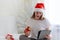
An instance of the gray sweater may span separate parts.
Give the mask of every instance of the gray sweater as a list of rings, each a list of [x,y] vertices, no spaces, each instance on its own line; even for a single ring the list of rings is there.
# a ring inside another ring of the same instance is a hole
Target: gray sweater
[[[24,35],[20,35],[19,40],[30,40],[28,37]]]

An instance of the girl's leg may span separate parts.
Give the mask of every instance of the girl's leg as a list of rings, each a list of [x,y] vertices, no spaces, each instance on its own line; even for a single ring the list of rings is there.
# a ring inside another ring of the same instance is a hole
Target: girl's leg
[[[33,40],[35,40],[37,39],[31,38],[29,39]]]

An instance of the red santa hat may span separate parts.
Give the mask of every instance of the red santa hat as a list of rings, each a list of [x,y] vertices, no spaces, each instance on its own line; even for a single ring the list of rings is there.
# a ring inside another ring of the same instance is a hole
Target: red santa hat
[[[44,3],[37,3],[35,7],[35,10],[34,11],[40,12],[44,12],[45,8]]]

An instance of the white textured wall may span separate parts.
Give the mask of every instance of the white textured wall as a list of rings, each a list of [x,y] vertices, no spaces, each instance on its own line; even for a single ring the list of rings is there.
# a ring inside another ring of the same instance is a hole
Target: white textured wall
[[[12,15],[16,15],[16,14],[18,11],[18,0],[0,0],[0,16],[7,16]]]
[[[16,21],[16,17],[18,14],[19,13],[20,13],[19,7],[20,9],[19,5],[21,4],[18,2],[22,2],[19,0],[0,0],[0,40],[4,40],[6,34],[9,33],[13,34],[17,34],[17,30]]]
[[[19,0],[0,0],[0,37],[3,35],[8,34],[6,33],[17,34],[16,19],[16,17],[19,12],[18,9],[19,11],[18,6]]]

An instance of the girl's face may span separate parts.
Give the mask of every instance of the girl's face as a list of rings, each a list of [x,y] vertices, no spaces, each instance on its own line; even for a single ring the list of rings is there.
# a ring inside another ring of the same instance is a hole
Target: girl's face
[[[40,15],[44,15],[43,14],[42,12],[35,12],[35,18],[38,19],[42,16]]]

